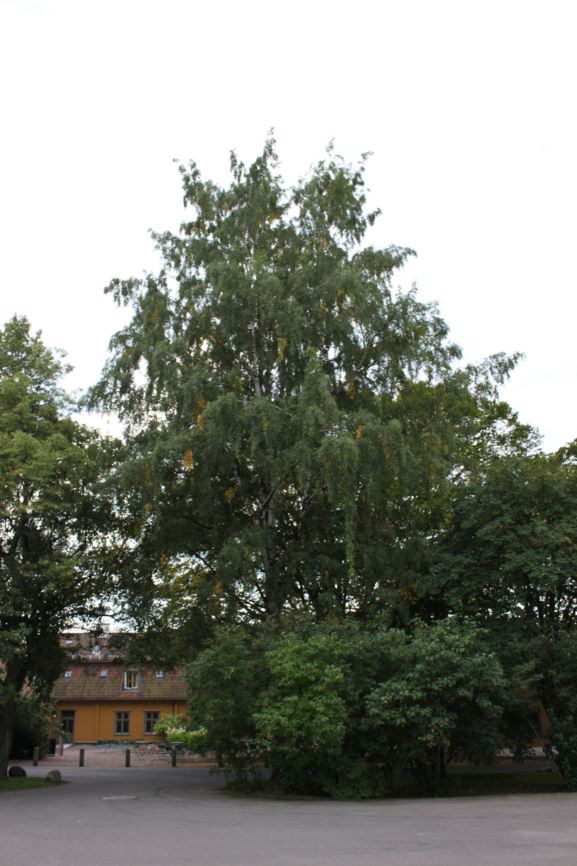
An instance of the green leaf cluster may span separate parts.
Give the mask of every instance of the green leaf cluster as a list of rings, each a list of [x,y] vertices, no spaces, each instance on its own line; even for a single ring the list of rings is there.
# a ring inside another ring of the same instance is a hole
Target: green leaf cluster
[[[282,631],[220,631],[188,670],[193,723],[206,728],[208,746],[220,752],[241,779],[259,772],[259,762],[270,766],[274,783],[284,791],[335,796],[380,796],[394,791],[396,779],[410,773],[426,793],[434,793],[448,763],[455,758],[491,762],[501,743],[504,714],[514,699],[497,654],[487,644],[487,634],[469,622],[445,621],[429,627],[419,623],[409,632],[376,625],[302,623]]]
[[[107,452],[98,435],[72,420],[73,405],[58,386],[59,377],[67,370],[56,354],[45,348],[39,335],[33,335],[26,319],[14,317],[0,331],[0,659],[0,778],[5,774],[18,698],[25,684],[34,693],[46,698],[61,667],[59,636],[75,617],[88,615],[97,596],[105,591],[106,576],[97,554],[99,533],[111,527],[110,507],[98,491]]]
[[[129,323],[111,339],[109,360],[90,398],[93,406],[118,413],[127,426],[126,460],[117,478],[118,501],[131,553],[121,570],[130,608],[156,629],[171,621],[187,632],[207,636],[218,623],[277,619],[290,610],[311,613],[320,620],[328,616],[369,618],[386,610],[392,622],[408,622],[421,603],[417,584],[431,563],[431,540],[445,529],[455,478],[470,476],[498,450],[516,452],[526,447],[531,434],[495,395],[517,359],[499,355],[476,367],[455,367],[460,355],[436,306],[419,301],[415,288],[403,293],[394,289],[396,274],[413,251],[393,246],[378,248],[367,243],[367,231],[377,216],[366,205],[365,159],[352,166],[331,151],[291,188],[281,178],[273,139],[268,139],[260,156],[249,166],[232,154],[229,187],[204,180],[195,162],[181,167],[186,215],[179,232],[154,233],[162,264],[157,273],[112,282],[106,291],[133,312]],[[178,610],[183,573],[189,586]]]
[[[551,726],[542,731],[532,728],[531,739],[543,738],[544,745],[571,787],[576,786],[577,742],[571,732],[575,719],[573,670],[577,601],[577,468],[574,443],[556,453],[501,457],[491,462],[482,474],[461,489],[453,502],[451,523],[438,547],[437,559],[429,575],[429,590],[455,615],[473,617],[488,630],[493,644],[513,681],[525,686],[527,702],[540,700],[548,715]],[[517,720],[518,738],[521,745],[523,725]]]

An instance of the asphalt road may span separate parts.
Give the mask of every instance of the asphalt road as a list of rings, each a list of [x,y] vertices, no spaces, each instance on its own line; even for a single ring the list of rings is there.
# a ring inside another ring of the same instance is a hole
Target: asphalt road
[[[0,866],[205,866],[455,866],[577,864],[577,795],[566,794],[353,803],[317,801],[269,801],[233,798],[220,792],[221,779],[200,768],[146,768],[114,769],[67,768],[63,773],[67,784],[48,789],[33,789],[0,794]],[[45,775],[46,768],[29,769],[29,774]]]

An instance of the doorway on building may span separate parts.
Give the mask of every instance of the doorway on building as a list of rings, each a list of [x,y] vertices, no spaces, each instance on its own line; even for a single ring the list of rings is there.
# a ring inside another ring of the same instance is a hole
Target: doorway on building
[[[63,738],[66,742],[74,742],[74,730],[75,710],[61,710],[60,715],[60,726]]]

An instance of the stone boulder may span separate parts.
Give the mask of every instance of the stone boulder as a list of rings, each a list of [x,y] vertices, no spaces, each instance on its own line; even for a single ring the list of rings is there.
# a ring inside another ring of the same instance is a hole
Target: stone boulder
[[[62,777],[60,771],[56,769],[53,769],[48,772],[45,778],[47,782],[55,783],[59,783],[62,781]]]

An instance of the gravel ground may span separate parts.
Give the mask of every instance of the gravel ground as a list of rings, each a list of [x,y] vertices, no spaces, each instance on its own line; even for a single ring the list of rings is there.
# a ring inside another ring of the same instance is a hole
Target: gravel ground
[[[351,802],[235,798],[222,793],[223,778],[200,768],[103,769],[67,767],[63,785],[0,793],[0,866],[27,866],[39,862],[44,866],[80,863],[84,866],[505,866],[569,866],[577,861],[577,794]],[[30,768],[30,775],[45,775],[45,767]]]

